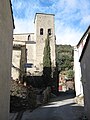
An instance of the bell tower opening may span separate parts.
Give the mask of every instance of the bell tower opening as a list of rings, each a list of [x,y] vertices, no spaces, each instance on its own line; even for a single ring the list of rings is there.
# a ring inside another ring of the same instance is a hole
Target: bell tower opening
[[[40,35],[43,35],[43,28],[40,28]]]

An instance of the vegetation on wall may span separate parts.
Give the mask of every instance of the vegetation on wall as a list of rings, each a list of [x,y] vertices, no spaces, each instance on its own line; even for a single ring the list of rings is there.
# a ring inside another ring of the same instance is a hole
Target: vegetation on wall
[[[45,40],[45,44],[43,56],[43,73],[44,81],[46,86],[50,85],[51,75],[51,58],[50,45],[50,40],[49,35],[47,35],[47,39]]]

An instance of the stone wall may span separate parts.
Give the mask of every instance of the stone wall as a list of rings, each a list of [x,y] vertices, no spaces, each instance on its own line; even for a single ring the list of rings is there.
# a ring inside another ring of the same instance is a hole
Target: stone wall
[[[17,112],[29,109],[31,109],[31,110],[35,108],[37,104],[36,101],[37,96],[36,93],[37,93],[35,88],[34,88],[31,86],[26,86],[26,84],[23,84],[19,83],[19,81],[12,80],[11,82],[11,86],[10,95],[11,95],[10,99],[11,97],[10,102],[10,112]]]
[[[21,50],[13,50],[12,61],[12,73],[11,71],[12,75],[11,75],[14,80],[19,79],[20,71],[20,62],[21,54]]]
[[[10,3],[10,0],[0,0],[0,119],[3,120],[8,120],[9,116],[9,108],[10,88],[11,72],[11,60],[12,48],[13,32],[13,24],[12,15]]]
[[[30,85],[22,84],[18,81],[13,80],[12,79],[11,84],[10,97],[11,95],[10,100],[10,112],[19,112],[25,110],[29,110],[27,109],[31,110],[35,109],[35,108],[44,103],[47,103],[50,99],[51,89],[50,87],[44,88],[34,88]]]

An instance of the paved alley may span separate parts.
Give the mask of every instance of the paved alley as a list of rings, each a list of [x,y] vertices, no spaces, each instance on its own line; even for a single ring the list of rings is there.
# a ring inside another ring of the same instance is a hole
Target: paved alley
[[[51,101],[46,105],[41,106],[33,111],[31,112],[29,111],[25,111],[22,116],[21,120],[81,120],[82,115],[84,114],[84,110],[83,106],[81,106],[79,105],[74,103],[74,95],[69,93],[60,93],[60,95],[56,98],[51,99]]]

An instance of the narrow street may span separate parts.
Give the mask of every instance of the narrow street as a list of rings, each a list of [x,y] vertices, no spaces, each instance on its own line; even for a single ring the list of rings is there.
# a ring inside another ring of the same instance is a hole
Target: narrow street
[[[83,106],[77,105],[79,104],[74,103],[74,98],[75,96],[71,93],[60,93],[58,97],[51,99],[51,100],[48,104],[41,106],[33,111],[32,112],[28,111],[25,111],[22,116],[21,120],[81,120],[82,117],[84,113],[84,109]]]

